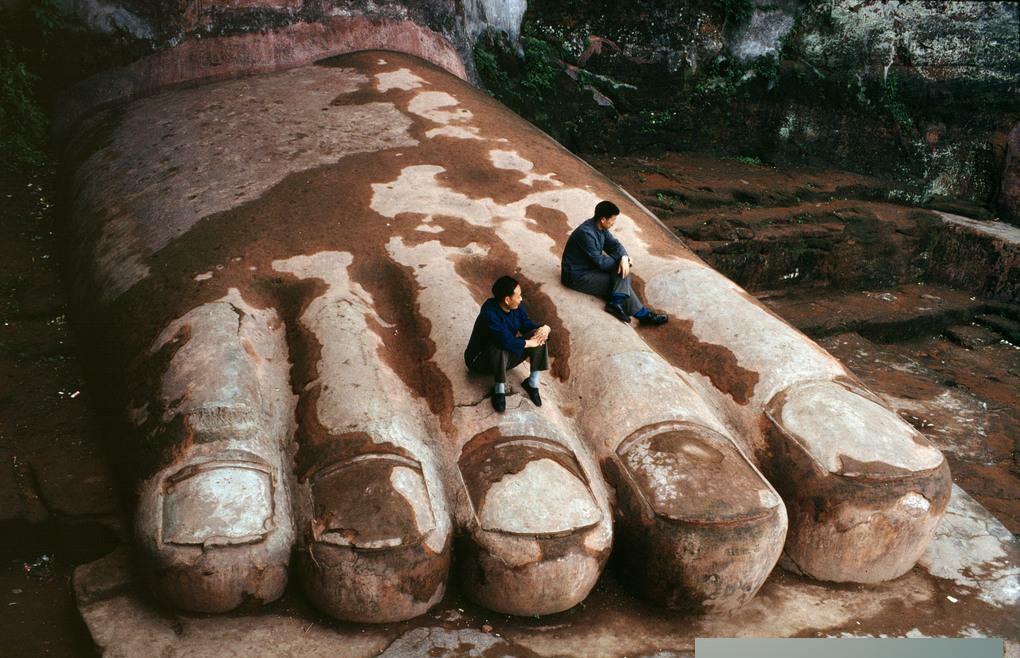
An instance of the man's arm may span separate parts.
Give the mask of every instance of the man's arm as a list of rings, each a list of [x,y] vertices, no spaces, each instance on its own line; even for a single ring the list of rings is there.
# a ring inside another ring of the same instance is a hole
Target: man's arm
[[[489,334],[492,338],[500,347],[500,348],[516,355],[521,355],[525,348],[525,340],[514,335],[510,330],[506,323],[493,311],[488,311],[485,318],[486,324]]]
[[[614,263],[618,263],[623,256],[628,256],[628,253],[621,243],[612,235],[610,231],[606,230],[604,233],[605,241],[604,250],[609,256],[613,258]]]
[[[579,245],[586,256],[598,269],[605,271],[611,271],[617,267],[618,256],[615,258],[602,252],[597,244],[595,236],[589,231],[584,231],[581,235],[581,240]]]

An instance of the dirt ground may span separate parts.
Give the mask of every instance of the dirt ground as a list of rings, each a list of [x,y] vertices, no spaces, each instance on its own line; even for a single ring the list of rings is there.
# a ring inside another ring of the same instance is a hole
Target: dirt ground
[[[653,210],[699,254],[829,349],[908,420],[933,440],[949,457],[955,482],[981,502],[1015,534],[1020,532],[1020,403],[1020,349],[1006,337],[1010,320],[977,295],[923,281],[925,250],[934,214],[888,201],[893,184],[841,171],[779,170],[757,164],[688,154],[591,159],[594,164]],[[1,653],[14,646],[20,655],[77,656],[94,654],[92,642],[76,611],[69,580],[75,566],[98,559],[126,539],[128,524],[117,484],[78,364],[77,347],[69,328],[64,290],[56,265],[60,261],[51,173],[35,179],[0,179],[0,537]],[[982,319],[989,315],[1008,322],[995,330]]]

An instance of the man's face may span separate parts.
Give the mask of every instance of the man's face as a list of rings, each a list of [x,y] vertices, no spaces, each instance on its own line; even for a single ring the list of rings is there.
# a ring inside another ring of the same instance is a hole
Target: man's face
[[[513,295],[505,298],[505,303],[508,309],[513,310],[519,307],[523,300],[521,287],[517,285],[514,290]]]
[[[618,215],[614,215],[612,216],[603,218],[599,218],[598,225],[601,230],[608,230],[612,228],[615,223],[617,219]]]

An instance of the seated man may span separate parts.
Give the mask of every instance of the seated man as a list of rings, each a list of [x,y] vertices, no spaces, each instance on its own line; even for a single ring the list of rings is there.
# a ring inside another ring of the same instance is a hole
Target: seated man
[[[492,406],[498,413],[505,410],[505,389],[506,371],[522,363],[526,356],[530,356],[530,377],[522,382],[522,386],[536,407],[542,404],[539,390],[540,372],[548,368],[548,352],[546,344],[550,333],[550,327],[546,325],[540,326],[531,321],[522,305],[522,290],[516,280],[509,276],[501,276],[492,286],[493,297],[484,302],[476,320],[464,355],[467,366],[472,372],[494,375],[495,384],[492,396]]]
[[[661,325],[668,321],[667,315],[653,312],[642,304],[632,289],[630,274],[633,263],[622,244],[609,232],[621,211],[614,203],[603,200],[596,205],[593,217],[585,221],[574,230],[569,237],[561,260],[561,282],[568,287],[607,300],[605,310],[623,322],[630,324],[630,316],[636,317],[642,325]]]

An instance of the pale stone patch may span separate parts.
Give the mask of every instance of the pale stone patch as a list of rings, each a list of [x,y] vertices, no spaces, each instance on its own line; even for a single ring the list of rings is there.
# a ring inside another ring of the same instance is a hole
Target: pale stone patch
[[[199,282],[211,279],[213,276],[213,271],[206,271],[208,272],[201,273],[194,276],[193,279],[194,281]]]
[[[473,114],[468,110],[460,107],[456,98],[446,92],[438,91],[425,91],[415,95],[408,104],[408,110],[417,115],[439,124],[446,124],[469,121],[473,118]],[[454,107],[450,110],[442,108]]]
[[[498,636],[475,629],[448,629],[441,627],[423,627],[411,630],[398,637],[380,654],[378,658],[418,658],[422,656],[459,656],[463,658],[483,658],[487,656],[512,655],[516,652],[511,644]]]
[[[252,348],[266,360],[286,355],[283,333],[275,309],[261,309],[248,305],[236,288],[231,288],[222,298],[198,306],[168,324],[149,347],[149,354],[154,354],[177,337],[182,328],[189,327],[191,338],[177,349],[162,376],[160,394],[164,410],[161,421],[169,422],[178,414],[189,414],[193,431],[218,432],[228,430],[229,440],[243,445],[259,422],[259,414],[270,411],[268,407],[283,404],[285,395],[275,395],[280,391],[262,391],[259,378],[255,376],[255,365],[245,354],[240,341],[241,337],[248,339]],[[268,408],[255,409],[237,402],[243,398],[262,401]],[[210,371],[209,363],[215,363],[218,370]],[[278,327],[267,332],[266,327]]]
[[[416,227],[415,226],[415,230],[423,232],[432,233],[440,233],[445,230],[440,226],[429,224],[422,223]]]
[[[531,462],[520,472],[507,475],[491,486],[478,513],[484,529],[521,534],[549,534],[569,531],[595,524],[601,519],[601,513],[584,484],[557,462],[543,458]]]
[[[766,508],[771,508],[779,506],[781,503],[780,497],[774,492],[767,489],[758,490],[759,503]]]
[[[1016,560],[1018,553],[1017,542],[1012,533],[961,488],[953,484],[950,501],[941,523],[936,527],[934,537],[918,563],[934,576],[951,580],[962,587],[975,589],[979,599],[996,606],[1015,606],[1020,600],[1020,568]]]
[[[273,491],[269,475],[263,471],[239,465],[205,465],[202,470],[167,487],[164,503],[163,541],[179,544],[197,544],[206,546],[242,543],[260,538],[272,528]]]
[[[429,91],[419,93],[408,103],[408,111],[441,125],[441,127],[428,130],[425,136],[431,139],[439,136],[461,139],[482,139],[476,126],[464,125],[474,117],[470,111],[459,107],[457,99],[446,92]],[[455,109],[443,109],[451,107]]]
[[[402,68],[395,71],[384,72],[376,74],[378,92],[385,92],[391,89],[409,90],[417,88],[429,83],[425,80],[414,74],[407,68]]]
[[[941,216],[946,223],[965,227],[973,231],[993,237],[1015,245],[1020,243],[1020,228],[1001,221],[991,222],[979,221],[950,213],[935,211],[937,215]]]
[[[456,257],[486,257],[488,250],[473,242],[461,248],[446,247],[436,240],[408,247],[399,237],[392,237],[386,245],[387,252],[397,262],[412,268],[421,287],[418,304],[428,316],[432,329],[432,338],[436,344],[436,352],[433,358],[440,365],[451,381],[455,402],[462,403],[479,398],[482,393],[472,381],[463,365],[463,351],[469,339],[478,307],[466,284],[456,273],[453,264]]]
[[[479,135],[479,131],[476,127],[470,126],[445,126],[441,128],[431,129],[425,132],[427,138],[448,137],[457,139],[478,140],[484,139]]]
[[[848,470],[842,463],[841,457],[848,457],[859,462],[881,462],[900,469],[918,472],[937,468],[945,459],[935,447],[914,441],[920,436],[915,429],[884,407],[833,382],[823,381],[803,384],[790,391],[782,408],[779,419],[784,429],[794,437],[822,467],[833,473],[842,473]]]
[[[521,179],[521,183],[528,186],[532,186],[537,181],[542,181],[551,183],[557,186],[562,186],[561,182],[554,179],[555,173],[543,174],[534,173],[534,164],[530,161],[521,157],[516,151],[497,150],[490,151],[489,156],[492,163],[496,168],[501,169],[518,170],[526,175]]]
[[[423,535],[432,531],[435,527],[435,521],[429,501],[428,492],[421,477],[418,472],[407,467],[397,466],[391,472],[390,481],[394,489],[406,500],[413,510],[417,529]]]

